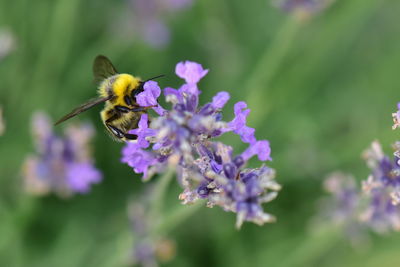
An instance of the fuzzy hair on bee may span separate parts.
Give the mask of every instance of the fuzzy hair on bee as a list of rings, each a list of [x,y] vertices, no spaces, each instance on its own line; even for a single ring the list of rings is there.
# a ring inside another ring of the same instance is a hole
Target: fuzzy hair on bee
[[[142,107],[136,103],[136,95],[144,91],[143,87],[145,82],[164,76],[160,75],[143,81],[139,78],[129,74],[119,73],[108,58],[102,55],[98,55],[95,59],[93,65],[93,72],[95,81],[98,85],[98,93],[99,97],[92,99],[76,108],[56,122],[55,126],[99,104],[104,103],[104,107],[100,114],[101,119],[107,131],[113,139],[118,141],[135,140],[137,136],[128,132],[138,127],[138,123],[142,114],[146,113],[148,109],[155,107],[155,106]]]

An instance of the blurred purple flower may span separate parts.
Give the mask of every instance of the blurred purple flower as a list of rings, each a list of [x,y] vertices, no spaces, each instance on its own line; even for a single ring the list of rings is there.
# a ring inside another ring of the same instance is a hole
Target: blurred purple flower
[[[275,0],[273,1],[274,5],[283,10],[286,12],[294,13],[297,15],[303,16],[308,16],[313,15],[322,11],[331,5],[334,1],[335,0]]]
[[[381,145],[378,141],[374,141],[368,149],[364,151],[363,156],[371,172],[367,179],[362,182],[362,190],[358,190],[352,178],[344,179],[345,175],[335,175],[325,182],[327,190],[333,194],[335,201],[331,201],[331,206],[336,207],[332,213],[336,217],[342,218],[342,220],[351,221],[355,224],[358,223],[364,227],[368,227],[377,232],[382,233],[392,231],[400,231],[400,141],[396,142],[393,146],[394,151],[393,158],[386,155],[383,151]],[[399,128],[399,111],[392,114],[394,122],[393,129]],[[400,109],[400,102],[397,107]]]
[[[193,0],[165,0],[163,1],[165,4],[166,8],[168,8],[172,10],[178,10],[189,7],[193,2]]]
[[[66,180],[68,185],[73,191],[81,193],[86,193],[90,191],[91,184],[98,183],[101,181],[101,174],[91,163],[88,162],[84,163],[72,163],[67,165]]]
[[[149,237],[152,235],[150,234],[153,223],[149,217],[147,212],[148,210],[149,202],[147,198],[136,201],[130,201],[128,208],[128,214],[130,221],[131,227],[133,231],[134,235],[134,239],[133,260],[135,264],[139,264],[142,266],[158,266],[156,257],[155,252],[155,241]]]
[[[229,99],[229,94],[225,92],[218,92],[211,101],[203,106],[199,106],[199,92],[197,84],[208,72],[198,63],[187,61],[176,64],[176,74],[187,82],[178,89],[170,88],[164,88],[164,94],[166,101],[172,104],[171,109],[160,112],[160,117],[153,119],[149,129],[147,115],[142,115],[139,128],[131,132],[138,135],[138,140],[127,144],[122,153],[122,161],[132,167],[136,173],[143,173],[143,179],[149,179],[153,174],[162,172],[169,168],[176,168],[178,179],[184,190],[180,197],[184,204],[191,203],[199,199],[207,198],[209,207],[217,205],[228,211],[237,212],[237,227],[240,227],[243,221],[251,221],[260,224],[274,221],[274,217],[263,211],[262,204],[275,198],[280,187],[274,180],[275,173],[273,169],[264,166],[254,169],[245,168],[246,162],[256,154],[261,161],[271,160],[270,155],[271,150],[267,140],[255,140],[255,130],[246,125],[246,118],[250,112],[245,102],[238,102],[234,107],[235,115],[233,120],[228,123],[221,120],[222,116],[221,110]],[[241,154],[234,156],[232,148],[220,142],[212,141],[213,138],[220,136],[228,132],[233,132],[239,135],[248,148]],[[160,89],[157,83],[153,82],[148,86],[144,87],[145,91],[138,96],[138,103],[146,106],[156,104]]]
[[[396,155],[396,151],[393,161],[383,153],[381,146],[377,141],[372,143],[371,148],[370,148],[364,152],[364,157],[372,171],[367,180],[362,183],[364,193],[370,198],[370,204],[362,215],[362,219],[373,227],[373,229],[379,232],[385,232],[391,230],[400,231],[400,207],[398,197],[400,193],[400,172],[399,159]]]
[[[54,135],[49,119],[44,113],[35,113],[32,120],[32,131],[36,148],[36,154],[28,157],[25,161],[23,171],[26,191],[28,192],[41,195],[53,192],[63,197],[72,195],[74,193],[88,193],[92,184],[99,183],[102,177],[101,173],[93,165],[88,144],[94,133],[93,129],[90,125],[86,124],[79,126],[71,126],[66,129],[64,138]]]
[[[172,259],[175,255],[175,243],[172,241],[156,233],[156,229],[158,225],[158,220],[151,216],[151,199],[153,191],[153,187],[150,187],[139,196],[139,199],[132,200],[128,205],[128,214],[134,238],[133,259],[132,263],[147,267],[152,267],[159,266],[158,261],[166,262]]]
[[[328,203],[328,207],[324,207],[324,212],[328,214],[329,219],[336,223],[341,224],[345,224],[352,223],[358,219],[357,217],[359,212],[360,204],[360,191],[354,178],[350,175],[345,174],[340,172],[335,172],[328,176],[324,183],[324,190],[328,192],[333,195],[331,199]]]
[[[364,227],[368,227],[377,232],[381,233],[393,230],[400,231],[400,204],[399,200],[400,192],[400,173],[399,158],[395,155],[393,160],[386,156],[382,150],[381,145],[375,140],[369,149],[364,152],[363,156],[372,172],[366,180],[362,181],[362,190],[358,189],[353,179],[337,174],[330,177],[325,183],[327,191],[333,194],[334,201],[330,201],[333,208],[330,209],[332,217],[337,221],[344,221],[348,224],[353,223],[353,225],[358,224]],[[396,150],[400,147],[395,146]]]
[[[192,0],[129,0],[132,8],[134,21],[134,28],[142,39],[145,42],[156,48],[162,48],[170,42],[170,32],[164,20],[167,15],[175,14],[181,10],[188,8],[192,4]]]
[[[322,200],[320,203],[320,213],[316,221],[323,225],[330,224],[334,224],[341,227],[347,239],[355,246],[365,245],[368,241],[368,236],[366,233],[367,225],[360,220],[361,213],[364,209],[365,195],[364,197],[354,177],[348,174],[340,172],[336,172],[329,175],[324,182],[324,188],[330,195]]]

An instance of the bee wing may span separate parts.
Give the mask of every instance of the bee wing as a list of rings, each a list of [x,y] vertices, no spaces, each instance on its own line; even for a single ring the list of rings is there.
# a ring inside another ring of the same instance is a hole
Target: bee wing
[[[118,72],[111,62],[108,58],[102,55],[98,55],[95,59],[93,65],[93,69],[94,79],[97,84],[101,82],[105,79],[118,73]]]
[[[101,103],[103,103],[110,99],[112,97],[105,97],[101,98],[94,98],[76,108],[72,111],[66,115],[64,116],[55,123],[55,125],[57,125],[89,109]]]

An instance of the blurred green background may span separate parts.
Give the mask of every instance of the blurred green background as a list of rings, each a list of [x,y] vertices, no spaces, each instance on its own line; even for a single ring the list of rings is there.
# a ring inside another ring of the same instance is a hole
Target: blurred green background
[[[104,174],[104,182],[93,187],[92,192],[65,200],[53,196],[33,197],[23,192],[20,168],[26,155],[34,150],[30,134],[30,115],[37,110],[47,111],[54,120],[72,108],[95,95],[91,69],[92,61],[97,54],[104,54],[111,58],[120,71],[136,74],[144,78],[166,73],[166,78],[159,80],[160,86],[179,86],[180,81],[174,74],[175,63],[184,60],[197,61],[211,71],[201,83],[203,104],[218,91],[228,91],[233,97],[225,109],[226,120],[231,119],[233,103],[240,100],[248,101],[251,111],[248,124],[257,129],[257,137],[271,141],[273,161],[270,165],[277,170],[277,180],[284,186],[278,198],[265,207],[266,211],[276,215],[278,222],[260,227],[247,222],[239,232],[234,227],[235,215],[216,208],[203,208],[169,233],[169,237],[176,240],[177,253],[174,259],[162,266],[378,266],[397,266],[400,236],[392,233],[385,236],[371,235],[371,243],[362,249],[354,249],[338,229],[331,228],[328,221],[321,232],[309,222],[318,213],[318,200],[324,195],[320,183],[327,173],[339,169],[354,173],[360,180],[366,178],[369,172],[359,154],[375,139],[379,139],[388,153],[399,132],[391,130],[391,115],[399,101],[400,33],[399,20],[400,0],[337,0],[329,9],[309,20],[301,22],[275,8],[266,0],[195,0],[191,7],[176,13],[164,14],[163,18],[171,32],[171,42],[163,48],[153,48],[141,40],[141,35],[134,33],[135,24],[122,25],[124,16],[135,15],[127,12],[129,1],[67,0],[0,0],[0,28],[8,28],[15,37],[15,49],[0,61],[0,103],[3,107],[7,126],[5,135],[0,138],[0,266],[126,266],[126,258],[132,248],[134,238],[126,214],[127,199],[142,192],[145,186],[129,167],[120,163],[121,144],[114,142],[105,134],[96,108],[79,117],[92,122],[98,131],[93,145],[96,165]],[[175,183],[169,188],[167,208],[171,210],[178,205],[179,186]]]

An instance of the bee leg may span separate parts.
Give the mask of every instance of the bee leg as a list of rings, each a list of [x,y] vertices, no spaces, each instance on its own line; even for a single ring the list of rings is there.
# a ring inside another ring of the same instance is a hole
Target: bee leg
[[[130,108],[123,106],[118,106],[120,105],[116,106],[115,105],[115,110],[122,113],[135,112],[145,111],[146,110],[155,107],[157,107],[157,105],[149,106],[145,107],[137,106],[135,104],[135,108],[130,109]]]
[[[137,139],[137,135],[126,133],[125,132],[124,136],[126,139],[131,140],[136,140]]]
[[[126,133],[125,133],[120,129],[110,124],[113,121],[119,117],[118,114],[115,114],[105,121],[105,123],[107,127],[113,134],[115,136],[120,139],[121,139],[124,137],[129,140],[135,140],[137,139],[137,135]]]
[[[107,128],[110,130],[113,135],[120,139],[124,137],[124,133],[119,129],[107,123],[106,124]]]
[[[106,125],[109,129],[117,138],[121,139],[125,137],[126,139],[131,140],[135,140],[137,139],[137,135],[133,134],[125,133],[121,130],[120,129],[109,124],[106,124]]]
[[[152,108],[159,106],[157,105],[152,105],[154,106],[140,107],[134,108],[129,111],[136,112],[145,111]]]
[[[128,107],[117,105],[116,107],[115,105],[115,110],[122,113],[126,113],[130,112],[130,109]]]

